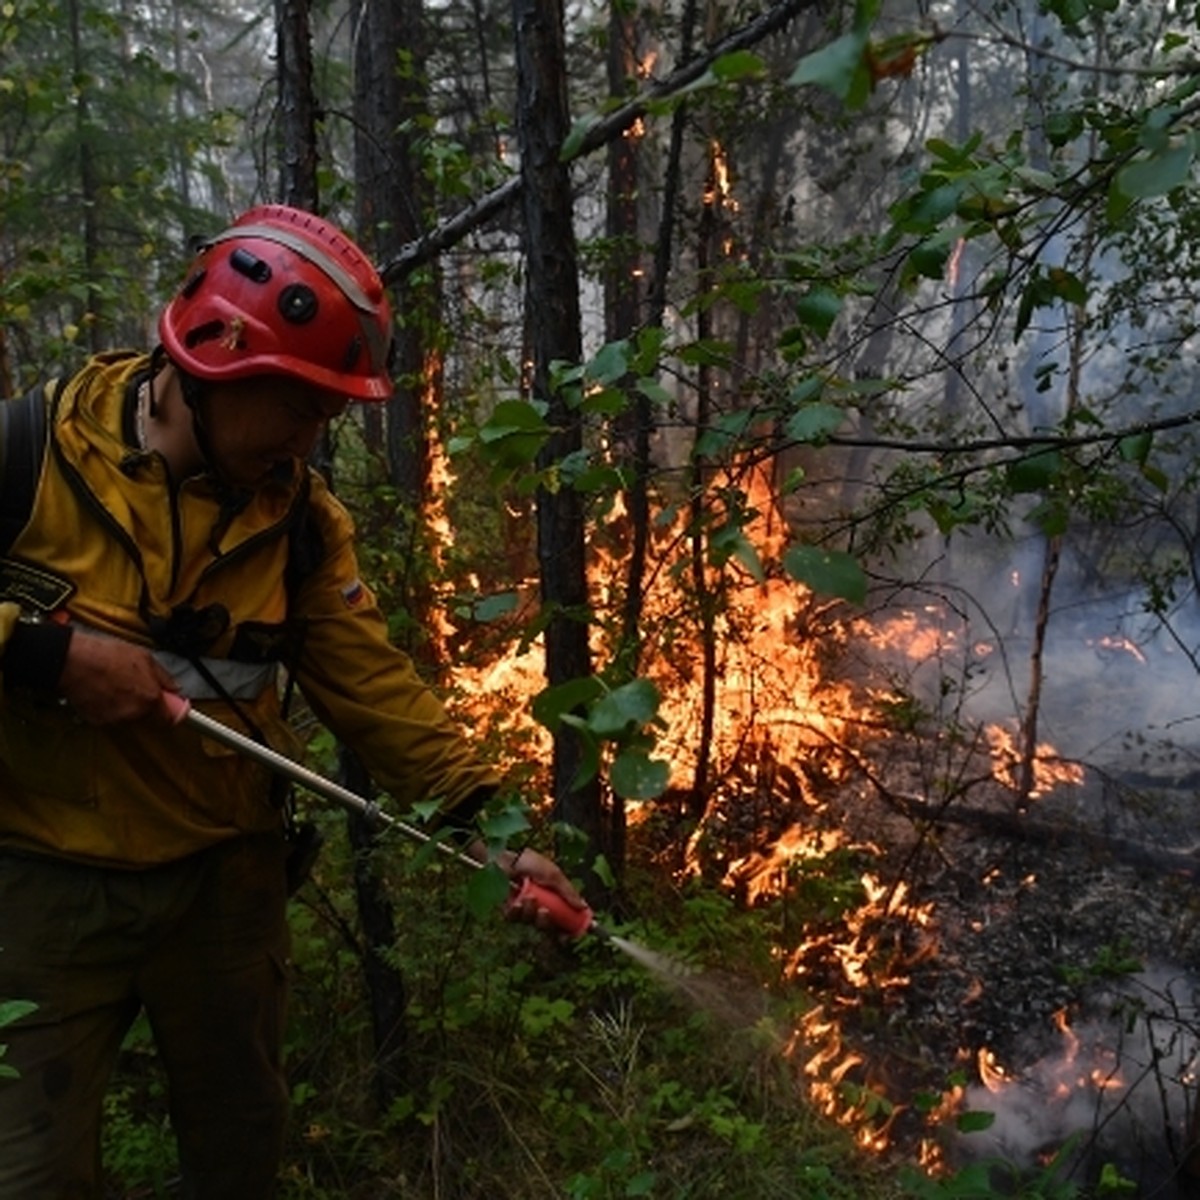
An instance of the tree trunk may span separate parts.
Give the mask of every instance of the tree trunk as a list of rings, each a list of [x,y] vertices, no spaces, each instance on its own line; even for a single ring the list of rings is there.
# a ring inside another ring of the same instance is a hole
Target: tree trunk
[[[546,471],[582,446],[581,418],[550,385],[550,364],[556,360],[579,362],[582,357],[578,268],[569,173],[558,153],[568,131],[563,14],[557,0],[514,0],[517,76],[517,127],[522,169],[523,246],[526,265],[525,309],[532,355],[531,391],[547,407],[547,422],[555,431],[538,457],[538,468]],[[542,600],[547,618],[545,630],[546,674],[552,687],[591,674],[583,505],[581,496],[572,486],[541,487],[537,495],[537,527]],[[563,724],[554,734],[554,816],[584,833],[589,864],[600,848],[599,785],[595,778],[576,787],[583,756],[576,732]]]
[[[424,14],[419,0],[388,0],[356,9],[354,79],[356,200],[358,233],[364,245],[379,261],[418,233],[423,218],[425,185],[408,137],[396,132],[427,111],[426,83],[418,64],[424,63]],[[388,477],[400,496],[397,510],[386,515],[395,537],[408,548],[409,576],[401,601],[414,619],[407,626],[414,632],[428,627],[432,596],[429,585],[426,514],[430,479],[426,404],[440,387],[440,371],[426,335],[437,314],[437,285],[409,280],[403,301],[404,329],[399,331],[394,394],[386,404],[387,422],[381,429],[379,407],[370,406],[365,418],[368,445],[382,438],[387,453]],[[404,1087],[401,1063],[406,1045],[404,980],[380,955],[395,938],[394,907],[370,861],[374,844],[367,830],[352,821],[351,838],[359,852],[355,875],[359,916],[370,947],[367,970],[375,1043],[375,1091],[382,1108],[387,1108]],[[412,636],[403,647],[428,669],[432,664],[431,642]],[[345,766],[366,781],[366,772],[357,760],[344,755]],[[437,281],[432,268],[426,278]]]
[[[714,738],[715,722],[717,660],[715,621],[720,594],[709,573],[706,509],[710,469],[702,454],[694,449],[690,469],[690,543],[692,578],[697,613],[701,655],[701,710],[694,775],[687,803],[687,817],[693,828],[702,821],[707,809],[710,784],[710,761]],[[697,237],[697,264],[698,286],[701,296],[712,289],[712,254],[717,247],[718,207],[721,201],[717,184],[715,153],[710,149],[704,200]],[[697,445],[706,432],[711,418],[712,385],[710,368],[703,362],[698,368],[696,385],[697,407],[694,429]],[[702,343],[712,336],[710,305],[700,303],[697,314],[697,337]]]
[[[641,613],[649,530],[648,473],[652,413],[648,399],[636,386],[636,380],[630,375],[622,382],[629,406],[613,423],[614,452],[632,482],[626,491],[626,518],[614,526],[620,542],[628,544],[627,592],[624,605],[618,667],[619,678],[635,678],[639,669]],[[638,151],[640,136],[633,128],[607,145],[608,175],[606,205],[606,233],[611,250],[604,277],[605,340],[611,342],[632,337],[640,321],[641,244],[639,234],[639,173]],[[612,0],[610,7],[607,71],[610,96],[622,98],[636,88],[638,23],[637,14],[618,0]],[[602,845],[607,860],[618,879],[623,873],[626,854],[626,813],[623,799],[614,793],[608,799],[610,808],[604,823]]]
[[[421,66],[428,60],[426,22],[420,0],[388,0],[383,4],[362,6],[355,34],[355,78],[357,217],[360,236],[378,260],[385,260],[418,235],[433,204],[418,152],[407,130],[424,128],[429,113],[428,82]],[[407,278],[398,305],[404,316],[398,329],[393,394],[387,405],[385,440],[389,482],[396,487],[400,501],[397,511],[388,514],[396,542],[404,547],[409,567],[400,600],[413,619],[407,626],[413,632],[404,647],[427,672],[441,666],[441,650],[426,632],[434,627],[429,617],[434,601],[430,568],[437,556],[430,524],[432,441],[442,388],[442,366],[435,335],[440,316],[440,282],[435,263],[419,278]]]
[[[279,112],[280,180],[279,193],[284,203],[309,210],[316,209],[318,202],[316,129],[316,103],[313,88],[310,7],[309,0],[276,0]]]

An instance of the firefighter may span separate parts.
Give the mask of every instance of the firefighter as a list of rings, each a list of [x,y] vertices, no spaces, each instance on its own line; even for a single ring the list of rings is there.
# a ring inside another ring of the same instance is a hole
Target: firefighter
[[[499,784],[403,654],[390,645],[385,621],[357,566],[350,518],[306,460],[327,422],[353,403],[387,399],[392,318],[380,278],[360,249],[329,222],[294,208],[260,205],[204,246],[159,321],[159,345],[150,353],[101,354],[54,392],[47,449],[30,515],[0,568],[0,999],[30,1000],[37,1008],[0,1033],[15,1079],[0,1079],[0,1199],[101,1196],[100,1122],[103,1094],[125,1032],[144,1010],[165,1068],[185,1196],[205,1200],[258,1200],[271,1195],[282,1148],[287,1091],[281,1053],[289,946],[285,912],[290,841],[287,811],[261,766],[168,719],[167,692],[291,756],[296,752],[281,706],[280,664],[286,664],[313,712],[356,752],[400,807],[434,799],[463,830]],[[514,878],[529,876],[581,909],[585,904],[553,861],[529,849],[496,860]],[[547,914],[531,901],[517,917],[544,924]]]

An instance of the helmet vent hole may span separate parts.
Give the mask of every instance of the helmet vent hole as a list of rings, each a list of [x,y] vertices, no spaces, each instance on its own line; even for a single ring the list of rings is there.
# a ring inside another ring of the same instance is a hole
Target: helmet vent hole
[[[230,254],[230,264],[236,271],[257,283],[266,283],[271,278],[272,272],[270,265],[265,261],[242,247],[238,247]]]
[[[212,320],[187,331],[184,336],[184,343],[189,349],[206,342],[218,339],[224,331],[224,322],[217,320]]]
[[[355,335],[351,340],[347,348],[343,361],[342,369],[347,372],[351,370],[361,355],[363,348],[363,343],[361,337]]]
[[[316,316],[319,305],[315,292],[307,284],[290,284],[281,291],[278,300],[278,307],[284,319],[294,324],[303,324],[309,322]]]

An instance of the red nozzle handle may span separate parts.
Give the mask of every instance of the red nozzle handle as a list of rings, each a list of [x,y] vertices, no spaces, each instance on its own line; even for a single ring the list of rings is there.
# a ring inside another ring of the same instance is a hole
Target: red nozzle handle
[[[510,906],[532,898],[540,908],[546,910],[557,929],[573,937],[582,936],[593,924],[593,912],[588,906],[577,910],[567,900],[547,886],[539,884],[525,875],[508,901]]]
[[[160,701],[172,724],[178,725],[184,721],[190,709],[190,702],[186,697],[178,693],[165,690],[160,694]]]

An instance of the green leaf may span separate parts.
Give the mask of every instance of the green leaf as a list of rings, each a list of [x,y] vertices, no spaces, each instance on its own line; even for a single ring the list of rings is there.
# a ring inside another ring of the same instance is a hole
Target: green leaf
[[[586,376],[589,380],[604,384],[611,383],[622,378],[629,370],[630,345],[628,340],[620,339],[605,344],[588,363],[586,369]]]
[[[559,151],[559,161],[564,162],[572,160],[578,155],[582,144],[595,119],[591,113],[575,120]]]
[[[787,573],[819,594],[831,595],[856,603],[862,603],[866,597],[867,585],[866,576],[858,562],[851,555],[840,551],[826,550],[813,546],[797,546],[789,549],[784,555],[783,564]]]
[[[823,338],[827,337],[843,305],[842,297],[830,288],[818,285],[812,288],[796,302],[795,311],[798,320]]]
[[[645,397],[653,402],[666,406],[674,403],[674,396],[669,392],[654,378],[645,376],[637,379],[636,384],[637,390]]]
[[[488,420],[479,430],[479,439],[485,454],[489,460],[503,467],[514,468],[531,463],[552,431],[543,418],[543,406],[520,400],[505,400],[497,404]]]
[[[1136,199],[1145,199],[1163,195],[1184,183],[1189,175],[1193,154],[1191,140],[1182,140],[1169,147],[1166,151],[1135,160],[1121,169],[1115,177],[1114,185],[1123,195]]]
[[[0,1003],[0,1027],[8,1025],[36,1011],[37,1004],[29,1001],[21,1000],[7,1000]]]
[[[1028,518],[1045,536],[1051,538],[1061,536],[1067,532],[1070,514],[1069,507],[1055,498],[1044,500],[1029,513]]]
[[[651,759],[643,750],[622,750],[615,756],[610,772],[610,784],[617,795],[629,800],[646,800],[653,799],[662,794],[668,786],[670,773],[669,764],[662,760]]]
[[[1128,462],[1135,462],[1140,465],[1144,465],[1148,457],[1152,444],[1154,434],[1150,431],[1143,431],[1123,438],[1118,442],[1118,451],[1122,460]]]
[[[759,78],[765,75],[765,65],[763,59],[749,50],[738,50],[719,56],[712,65],[712,70],[717,79],[728,82],[749,78]]]
[[[1166,494],[1170,487],[1170,481],[1166,474],[1160,469],[1144,465],[1141,473],[1148,483],[1161,493]]]
[[[540,692],[532,701],[531,710],[535,719],[551,732],[555,732],[564,714],[583,709],[603,692],[603,683],[595,676],[587,676],[549,687]]]
[[[531,827],[524,806],[518,803],[509,803],[498,811],[486,813],[479,821],[480,828],[488,843],[505,843],[518,834],[525,832]]]
[[[866,30],[858,29],[837,39],[800,60],[787,82],[793,86],[815,85],[826,88],[843,101],[848,100],[857,90],[856,86],[862,82],[857,77],[866,73],[864,58],[868,38]]]
[[[510,887],[509,880],[496,863],[488,863],[478,870],[471,873],[467,883],[467,902],[469,910],[476,918],[483,919],[489,917],[508,898]]]
[[[476,621],[483,622],[493,621],[514,611],[519,601],[518,593],[514,592],[504,592],[481,598],[474,603],[471,608],[471,615]]]
[[[1047,279],[1054,295],[1068,303],[1082,307],[1086,305],[1088,297],[1088,292],[1086,286],[1075,274],[1061,267],[1053,267],[1047,273]]]
[[[959,1114],[956,1120],[956,1127],[961,1133],[981,1132],[991,1127],[995,1121],[995,1113],[986,1111],[971,1110]]]
[[[679,348],[679,358],[684,364],[696,366],[727,366],[733,353],[731,344],[717,339],[703,339]]]
[[[1009,464],[1006,475],[1010,490],[1017,494],[1040,492],[1052,485],[1061,474],[1063,465],[1061,456],[1057,450],[1047,449],[1029,455]]]
[[[1084,121],[1082,115],[1073,111],[1051,113],[1047,116],[1044,128],[1047,139],[1053,146],[1061,148],[1082,135],[1084,130]]]
[[[635,1175],[626,1183],[624,1193],[625,1197],[634,1197],[651,1196],[655,1194],[660,1179],[656,1171],[646,1170]]]
[[[789,404],[796,406],[818,399],[824,389],[825,381],[821,375],[810,375],[798,381],[791,389],[788,395]]]
[[[635,679],[608,692],[593,705],[586,719],[588,727],[599,737],[617,737],[652,721],[657,714],[660,701],[660,696],[656,685],[648,679]]]
[[[841,408],[831,404],[819,403],[806,405],[790,415],[784,425],[784,430],[787,437],[799,442],[821,444],[841,426],[847,417]]]
[[[732,557],[738,559],[756,582],[763,583],[766,577],[757,551],[745,534],[741,526],[735,522],[729,522],[712,531],[709,541],[710,560],[714,566],[721,566]]]
[[[909,255],[909,262],[914,270],[920,277],[939,280],[944,276],[947,262],[961,235],[961,230],[943,230],[929,237],[923,239],[914,246]]]

